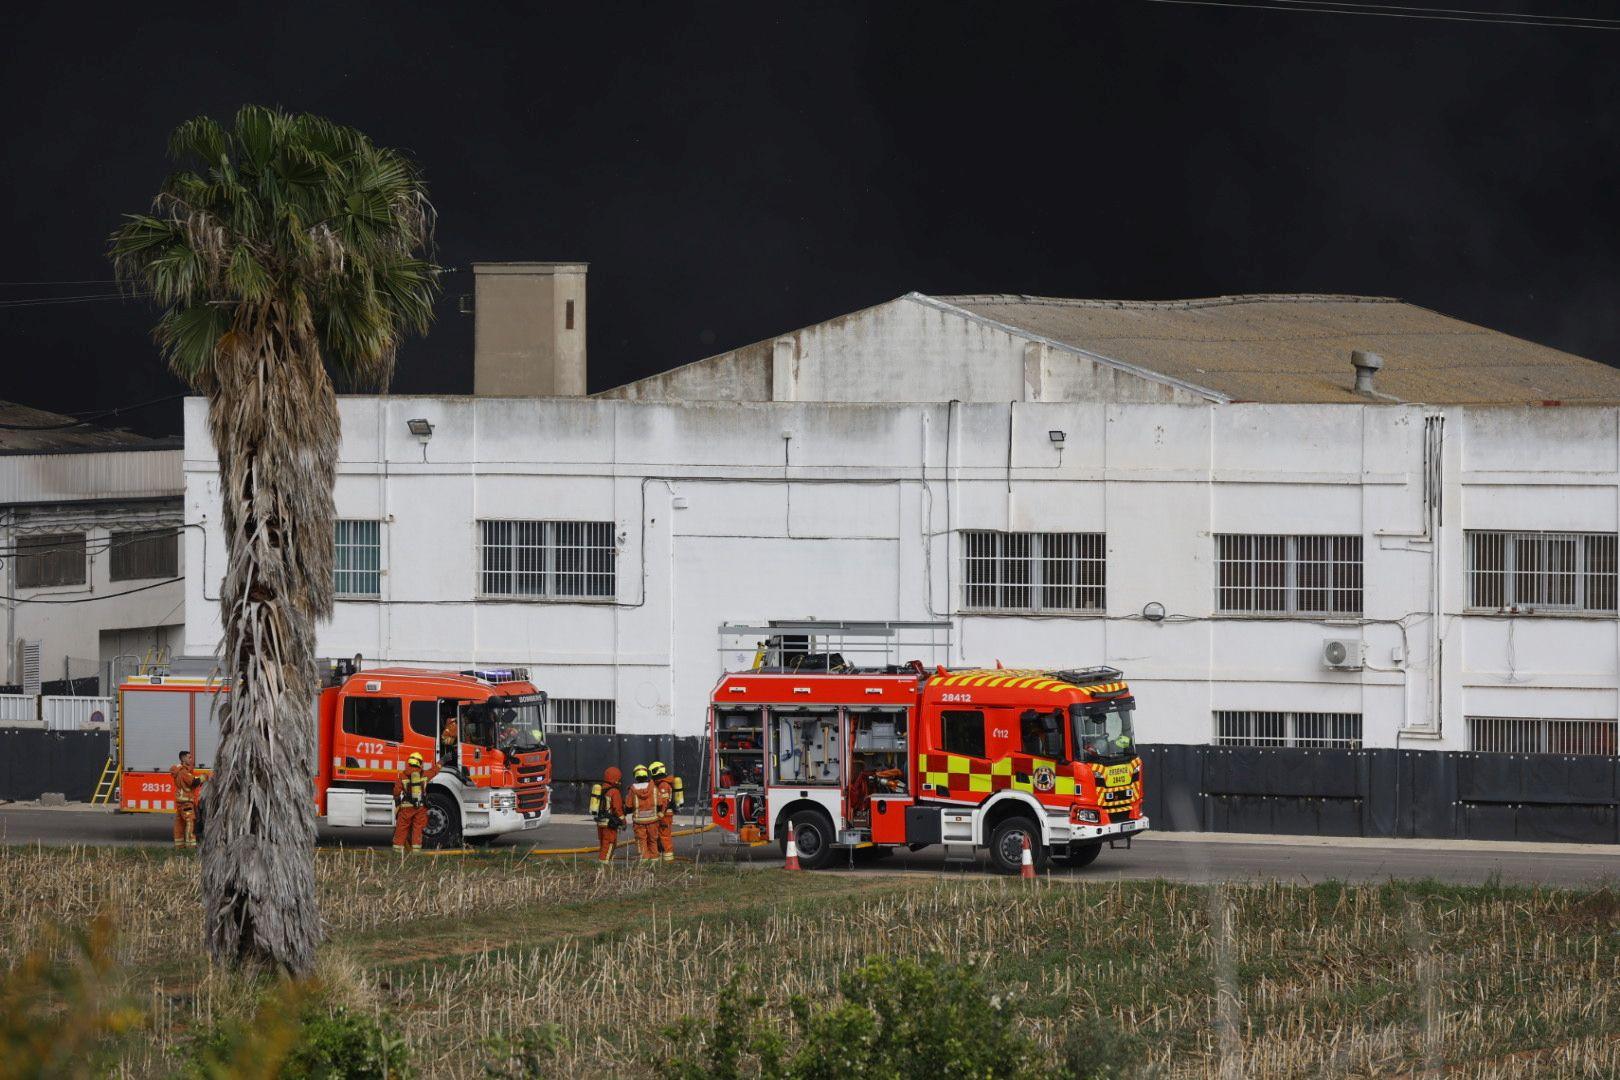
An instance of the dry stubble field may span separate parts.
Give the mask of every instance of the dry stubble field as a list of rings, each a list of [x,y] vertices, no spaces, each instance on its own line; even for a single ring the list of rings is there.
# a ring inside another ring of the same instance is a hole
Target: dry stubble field
[[[718,988],[736,985],[766,996],[772,1013],[793,994],[824,1002],[836,997],[839,975],[874,954],[980,963],[1040,1055],[1056,1066],[1070,1025],[1109,1025],[1121,1034],[1144,1075],[1278,1077],[1428,1072],[1467,1076],[1620,1076],[1620,898],[1614,894],[1397,884],[1379,887],[1258,885],[1209,888],[1160,883],[1073,884],[906,874],[789,873],[722,865],[598,871],[590,864],[501,855],[405,859],[383,852],[337,850],[318,855],[326,938],[321,967],[328,1001],[384,1018],[407,1041],[415,1068],[424,1076],[480,1076],[489,1058],[485,1040],[553,1023],[561,1036],[548,1072],[652,1061],[666,1051],[658,1029],[684,1016],[713,1017]],[[0,966],[9,968],[48,937],[50,926],[84,926],[102,911],[115,911],[114,979],[145,1017],[116,1070],[130,1076],[169,1076],[181,1066],[186,1039],[255,998],[250,980],[210,970],[200,951],[195,859],[144,850],[0,848]]]

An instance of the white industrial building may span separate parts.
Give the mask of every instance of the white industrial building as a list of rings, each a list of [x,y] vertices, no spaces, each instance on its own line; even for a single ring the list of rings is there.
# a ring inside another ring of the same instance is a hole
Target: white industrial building
[[[591,397],[345,397],[337,493],[340,603],[319,637],[322,652],[409,664],[524,664],[557,700],[560,729],[698,734],[716,676],[752,659],[751,642],[721,641],[720,626],[788,620],[949,623],[949,647],[922,659],[1018,666],[1115,664],[1138,691],[1141,737],[1154,742],[1614,753],[1620,689],[1616,538],[1620,533],[1620,371],[1398,302],[1351,297],[1261,296],[1163,304],[912,295]],[[195,568],[223,566],[217,484],[203,401],[186,407],[186,555],[186,652],[212,653],[219,638],[216,578]],[[543,393],[583,382],[583,265],[502,267],[500,304],[524,305],[523,282],[547,298],[532,359]],[[480,269],[477,353],[499,337],[504,389],[520,360]]]
[[[182,449],[179,440],[158,440],[86,424],[65,416],[0,401],[0,571],[4,576],[5,651],[2,682],[18,689],[29,701],[9,702],[0,712],[0,720],[18,719],[34,708],[32,699],[51,683],[69,683],[60,693],[87,692],[89,680],[98,680],[102,694],[118,676],[179,647],[185,615],[179,537],[183,488]]]

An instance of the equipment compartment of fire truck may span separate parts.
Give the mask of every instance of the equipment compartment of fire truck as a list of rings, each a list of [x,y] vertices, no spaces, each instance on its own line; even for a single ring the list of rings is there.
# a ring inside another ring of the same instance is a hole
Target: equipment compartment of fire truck
[[[530,683],[523,669],[485,669],[456,672],[406,668],[363,669],[358,657],[335,663],[313,709],[316,752],[313,791],[319,814],[332,827],[385,827],[394,823],[393,782],[413,751],[440,769],[429,785],[425,846],[442,848],[542,826],[550,820],[551,752],[545,741],[547,697]],[[123,770],[119,809],[130,812],[173,812],[172,787],[168,769],[182,749],[190,750],[204,775],[213,765],[219,742],[218,697],[228,689],[216,678],[203,674],[173,673],[132,677],[119,686],[118,713]],[[207,671],[208,661],[180,661],[180,665]],[[202,809],[208,810],[204,780]]]
[[[791,827],[801,865],[812,870],[829,864],[836,849],[917,849],[938,844],[988,849],[993,865],[1007,873],[1020,871],[1026,846],[1037,870],[1056,860],[1077,868],[1096,860],[1104,845],[1117,846],[1150,826],[1142,811],[1143,777],[1134,737],[1135,700],[1121,672],[1113,667],[1020,669],[931,667],[918,661],[862,667],[845,662],[843,646],[835,648],[826,624],[773,624],[750,669],[723,676],[711,697],[710,730],[714,774],[713,821],[741,842],[785,841]],[[871,626],[837,624],[840,635],[871,634]]]

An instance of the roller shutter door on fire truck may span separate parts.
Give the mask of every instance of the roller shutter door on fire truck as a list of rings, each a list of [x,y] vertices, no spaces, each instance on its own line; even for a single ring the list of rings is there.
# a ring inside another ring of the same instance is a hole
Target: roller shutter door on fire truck
[[[191,748],[190,700],[194,695],[188,692],[156,691],[127,691],[122,694],[123,722],[123,766],[125,771],[165,772],[176,762],[179,750]]]
[[[199,768],[210,769],[217,765],[216,758],[219,739],[219,691],[215,691],[193,694],[195,714],[195,740],[194,753],[195,763]]]

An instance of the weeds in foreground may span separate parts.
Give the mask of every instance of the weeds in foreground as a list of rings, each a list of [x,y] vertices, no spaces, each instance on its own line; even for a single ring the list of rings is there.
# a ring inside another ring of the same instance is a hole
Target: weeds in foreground
[[[998,1011],[965,1002],[1020,1040],[1038,1069],[1100,1075],[1291,1077],[1433,1071],[1464,1077],[1620,1076],[1620,899],[1612,892],[1453,887],[1439,884],[1202,887],[1164,883],[1043,883],[916,876],[790,875],[724,867],[596,872],[594,867],[490,857],[401,861],[365,852],[322,853],[317,870],[327,931],[317,1015],[333,1021],[333,1038],[361,1035],[391,1069],[436,1077],[574,1075],[593,1069],[644,1069],[673,1053],[715,1070],[733,1053],[735,1075],[762,1075],[770,1053],[785,1067],[825,1029],[858,1040],[881,1025],[890,994],[934,995],[901,965],[946,962],[971,970]],[[27,1035],[77,1002],[104,1001],[117,1021],[72,1032],[86,1054],[132,1077],[173,1076],[202,1063],[198,1046],[256,1008],[265,987],[202,961],[193,861],[130,851],[0,849],[0,968],[11,969],[0,1004],[12,1061],[28,1061]],[[97,910],[115,911],[118,937],[103,936],[89,953],[59,926],[91,926]],[[873,957],[887,958],[877,983],[846,983],[846,978]],[[690,1024],[684,1050],[660,1032]]]

